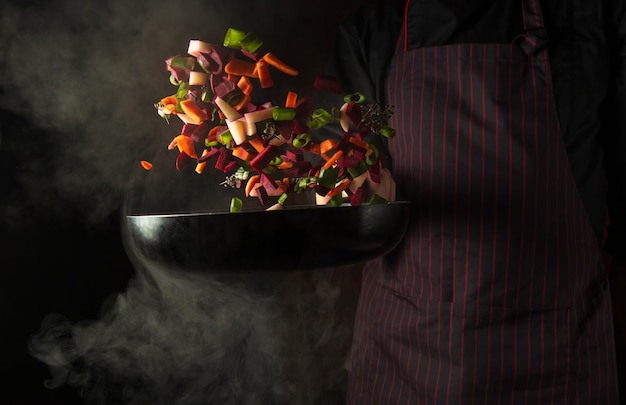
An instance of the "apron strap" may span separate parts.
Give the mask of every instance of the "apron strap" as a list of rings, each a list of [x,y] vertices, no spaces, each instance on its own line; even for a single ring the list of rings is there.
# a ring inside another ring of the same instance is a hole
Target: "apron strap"
[[[522,14],[524,30],[524,34],[516,38],[517,41],[524,52],[528,55],[534,54],[543,48],[547,43],[547,36],[544,24],[543,14],[538,0],[522,0]]]

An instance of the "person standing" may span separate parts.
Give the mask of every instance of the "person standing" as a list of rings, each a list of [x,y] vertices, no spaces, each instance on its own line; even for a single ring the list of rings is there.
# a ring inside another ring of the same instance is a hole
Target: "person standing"
[[[461,2],[450,0],[388,0],[369,3],[339,29],[329,72],[337,77],[346,93],[357,91],[395,108],[390,124],[398,134],[386,143],[389,167],[405,198],[411,202],[411,221],[402,243],[390,254],[365,266],[354,331],[353,360],[347,400],[352,404],[492,404],[496,403],[543,404],[618,404],[619,399],[610,290],[601,250],[607,203],[611,220],[606,248],[620,260],[626,222],[622,208],[626,202],[626,86],[624,1],[538,0]]]

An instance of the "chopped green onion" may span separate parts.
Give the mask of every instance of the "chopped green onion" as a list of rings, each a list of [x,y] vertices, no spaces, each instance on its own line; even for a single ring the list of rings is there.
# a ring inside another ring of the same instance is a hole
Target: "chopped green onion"
[[[339,167],[332,167],[327,169],[321,169],[320,173],[320,177],[318,183],[320,185],[332,189],[336,185],[338,177],[339,171]]]
[[[263,45],[263,41],[257,36],[253,33],[249,32],[240,39],[239,44],[241,48],[250,53],[253,53],[259,49]]]
[[[316,129],[321,127],[331,122],[333,117],[329,112],[321,108],[320,108],[313,111],[311,115],[311,120],[307,122],[307,126],[312,129]]]
[[[175,86],[179,86],[180,82],[181,83],[174,75],[170,75],[170,83]]]
[[[207,147],[211,147],[216,146],[220,143],[219,142],[215,141],[210,141],[207,139],[205,139],[205,146]]]
[[[287,199],[288,197],[288,194],[286,193],[282,193],[278,199],[277,203],[278,202],[282,206]]]
[[[178,56],[175,56],[171,57],[169,62],[171,67],[187,70],[192,70],[194,66],[194,59],[187,57]]]
[[[224,145],[230,144],[230,143],[233,139],[233,137],[230,131],[231,130],[226,130],[221,133],[220,133],[218,137],[221,144],[222,143]]]
[[[236,49],[241,49],[240,41],[246,36],[246,32],[233,28],[229,28],[226,33],[223,43],[224,46],[229,48]]]
[[[309,176],[311,177],[305,177],[300,179],[294,186],[294,191],[298,193],[307,189],[312,185],[316,184],[318,180],[318,178],[314,176]]]
[[[360,161],[358,166],[356,167],[348,167],[347,170],[349,175],[353,178],[359,177],[361,175],[367,171],[367,168],[365,162],[361,161]]]
[[[382,136],[389,139],[394,137],[395,135],[395,130],[392,128],[388,126],[383,126],[380,131]]]
[[[331,205],[335,207],[338,206],[342,205],[343,199],[344,198],[340,195],[342,194],[337,194],[332,197],[331,197],[330,201]]]
[[[357,104],[361,104],[365,102],[366,98],[364,94],[359,92],[354,93],[346,95],[343,100],[347,103]]]
[[[369,143],[368,147],[368,151],[365,156],[365,161],[367,165],[373,165],[377,163],[379,159],[379,152],[378,148],[374,145]]]
[[[209,87],[203,87],[201,96],[201,100],[206,103],[211,103],[213,96],[213,94]]]
[[[383,197],[377,194],[374,194],[369,201],[369,204],[375,205],[376,204],[383,204],[387,202],[387,200]]]
[[[249,175],[250,172],[242,167],[239,167],[235,173],[235,178],[236,180],[245,181],[248,179]]]
[[[295,118],[296,114],[295,110],[292,108],[285,108],[277,107],[273,109],[272,114],[272,118],[276,121],[284,121],[291,120]]]
[[[292,144],[295,147],[301,148],[306,146],[310,141],[311,137],[309,133],[303,133],[298,135],[293,139]]]
[[[241,199],[236,197],[234,197],[231,199],[230,208],[230,212],[232,213],[241,212],[243,205],[243,203]]]
[[[283,164],[283,160],[280,156],[276,156],[271,160],[269,164],[273,166],[276,166],[281,164],[282,162]]]

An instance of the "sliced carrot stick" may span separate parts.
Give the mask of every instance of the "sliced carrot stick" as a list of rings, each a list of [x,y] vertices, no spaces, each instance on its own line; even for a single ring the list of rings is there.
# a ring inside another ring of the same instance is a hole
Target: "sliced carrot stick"
[[[286,97],[285,106],[287,108],[295,108],[297,99],[297,93],[289,91]]]
[[[339,142],[339,141],[333,138],[327,138],[320,143],[320,148],[319,152],[322,154],[326,154],[327,153],[338,146]]]
[[[277,168],[282,169],[288,169],[292,167],[293,167],[293,162],[289,161],[284,161],[277,165]]]
[[[312,153],[319,155],[320,153],[320,144],[311,142],[309,147],[309,151]]]
[[[255,70],[255,63],[235,58],[231,59],[224,67],[226,73],[235,75],[239,76],[243,76],[256,77],[254,72]]]
[[[152,163],[148,162],[149,161],[142,160],[140,163],[143,168],[148,171],[152,169],[153,166]]]
[[[342,155],[344,151],[340,150],[336,152],[326,161],[326,163],[321,167],[324,169],[328,169],[332,167]]]
[[[349,140],[349,142],[358,147],[362,149],[367,150],[369,145],[368,143],[364,141],[354,137],[350,137]]]
[[[245,189],[245,193],[246,197],[249,197],[251,191],[254,187],[259,181],[260,179],[260,175],[254,175],[250,176],[246,184]]]
[[[331,190],[327,193],[327,197],[329,197],[329,198],[341,193],[347,189],[350,184],[351,180],[349,178],[345,178],[339,182],[340,183],[336,185],[336,187]]]
[[[230,73],[228,74],[227,75],[227,79],[232,82],[236,84],[240,77],[241,76]]]
[[[215,126],[209,130],[206,140],[208,141],[206,142],[213,142],[218,140],[217,137],[217,133],[221,127],[220,125],[217,125]]]
[[[179,150],[179,151],[183,152],[192,158],[197,159],[198,157],[196,153],[195,148],[194,141],[188,136],[181,134],[174,139]]]
[[[262,58],[266,62],[282,72],[289,75],[293,76],[297,76],[299,72],[295,69],[291,67],[271,53],[267,52]]]
[[[207,161],[202,161],[204,162],[197,163],[197,164],[195,169],[196,173],[201,174],[204,170],[207,164]],[[205,156],[209,153],[208,149],[204,149],[201,156],[203,157]]]
[[[262,140],[260,138],[256,137],[253,137],[248,140],[248,143],[259,153],[264,150],[265,147]]]
[[[244,161],[250,161],[253,155],[244,148],[240,146],[239,146],[232,148],[232,155],[239,158]]]
[[[255,70],[258,76],[260,82],[261,88],[268,88],[273,86],[273,81],[271,77],[269,69],[268,64],[265,60],[261,59],[256,62],[256,66]]]
[[[198,106],[193,99],[185,99],[180,101],[180,105],[183,112],[197,124],[199,124],[206,119],[206,115],[205,111]]]
[[[238,82],[237,81],[237,85],[244,94],[249,95],[252,93],[253,87],[252,83],[248,77],[246,76],[241,76]]]

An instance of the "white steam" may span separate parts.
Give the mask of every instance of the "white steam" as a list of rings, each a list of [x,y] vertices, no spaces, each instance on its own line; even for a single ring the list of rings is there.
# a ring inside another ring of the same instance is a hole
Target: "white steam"
[[[348,270],[292,274],[278,278],[268,274],[219,281],[211,277],[173,275],[161,270],[152,269],[138,274],[124,293],[116,296],[105,306],[100,320],[74,322],[52,313],[42,322],[41,329],[28,340],[31,354],[49,366],[52,377],[46,384],[50,389],[67,384],[76,388],[87,404],[125,403],[130,404],[332,404],[343,402],[347,373],[354,299],[352,293],[341,295],[341,289],[353,281],[355,275]]]

